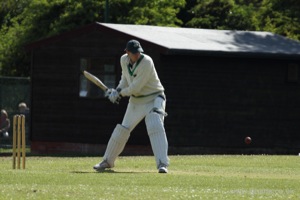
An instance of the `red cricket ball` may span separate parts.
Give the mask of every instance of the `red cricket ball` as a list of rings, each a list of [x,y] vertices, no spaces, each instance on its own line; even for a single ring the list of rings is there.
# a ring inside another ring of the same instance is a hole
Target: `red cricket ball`
[[[244,141],[245,141],[246,144],[249,144],[253,141],[252,140],[249,136],[247,136]]]

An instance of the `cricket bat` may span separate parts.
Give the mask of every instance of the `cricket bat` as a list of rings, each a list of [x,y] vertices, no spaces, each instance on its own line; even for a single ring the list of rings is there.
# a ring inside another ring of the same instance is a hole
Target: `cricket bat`
[[[90,81],[92,82],[100,88],[105,92],[108,90],[108,87],[99,79],[97,77],[86,71],[83,71],[84,76]]]

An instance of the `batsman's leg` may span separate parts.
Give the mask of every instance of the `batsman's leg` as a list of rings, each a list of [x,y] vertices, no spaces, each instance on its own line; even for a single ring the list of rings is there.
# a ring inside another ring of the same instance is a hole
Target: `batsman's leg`
[[[155,112],[163,116],[160,117],[162,118],[160,119],[164,120],[164,117],[168,115],[167,114],[165,111],[166,105],[166,98],[164,94],[160,95],[155,98],[153,105],[154,103],[152,110],[150,111]]]
[[[168,143],[164,127],[163,120],[163,116],[155,112],[151,112],[146,116],[145,120],[147,129],[151,144],[154,155],[156,160],[157,168],[159,169],[159,173],[168,173],[167,168],[169,164],[168,151]]]
[[[130,135],[130,131],[122,125],[118,124],[115,128],[108,143],[103,159],[103,161],[98,164],[97,163],[94,167],[94,169],[98,171],[102,171],[106,168],[110,168],[114,167],[114,163],[116,159],[123,150],[127,142]]]

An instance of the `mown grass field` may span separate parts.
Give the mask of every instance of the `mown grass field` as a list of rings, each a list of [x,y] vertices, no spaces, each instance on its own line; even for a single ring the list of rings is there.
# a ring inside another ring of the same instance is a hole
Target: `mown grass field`
[[[300,156],[236,155],[204,155],[202,156],[170,156],[171,162],[168,174],[159,174],[155,168],[154,158],[150,156],[120,157],[117,161],[114,170],[103,173],[93,172],[92,166],[100,161],[100,157],[48,157],[28,156],[26,164],[26,170],[12,170],[12,158],[5,156],[0,157],[0,199],[86,199],[142,199],[234,199],[238,200],[247,199],[285,199],[300,199]]]

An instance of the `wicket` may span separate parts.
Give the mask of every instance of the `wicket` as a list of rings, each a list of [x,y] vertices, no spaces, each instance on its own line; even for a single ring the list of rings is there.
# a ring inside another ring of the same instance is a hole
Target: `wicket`
[[[25,116],[23,115],[14,115],[13,120],[13,164],[12,168],[15,169],[16,169],[16,163],[17,165],[17,169],[20,169],[21,161],[21,155],[22,157],[22,169],[25,169],[26,149],[25,129]],[[17,159],[17,164],[16,161],[16,157]]]

